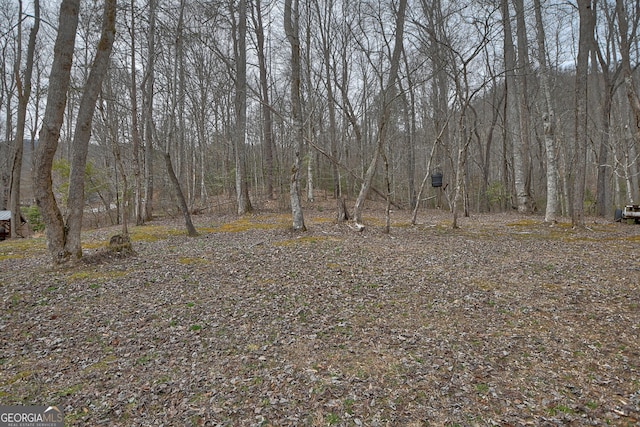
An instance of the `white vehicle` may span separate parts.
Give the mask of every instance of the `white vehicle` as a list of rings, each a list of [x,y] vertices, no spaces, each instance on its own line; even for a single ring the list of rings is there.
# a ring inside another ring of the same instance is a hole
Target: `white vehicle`
[[[627,205],[622,209],[616,209],[614,217],[615,221],[619,222],[625,219],[635,219],[635,224],[640,224],[640,205]]]

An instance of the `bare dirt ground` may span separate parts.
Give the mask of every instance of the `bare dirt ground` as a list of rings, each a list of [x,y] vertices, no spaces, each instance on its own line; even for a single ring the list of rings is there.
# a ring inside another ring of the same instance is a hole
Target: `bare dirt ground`
[[[409,212],[394,212],[391,234],[383,233],[383,211],[368,212],[366,229],[359,233],[333,222],[331,208],[305,210],[308,232],[296,234],[289,231],[289,215],[264,212],[243,218],[194,216],[200,235],[189,239],[178,221],[158,221],[131,230],[135,255],[125,258],[105,254],[105,244],[117,227],[85,233],[86,256],[77,266],[50,267],[42,238],[0,243],[0,404],[57,405],[64,408],[66,426],[327,426],[473,426],[640,425],[640,226],[590,219],[586,230],[572,230],[567,220],[551,227],[542,223],[542,217],[511,214],[474,215],[460,220],[461,229],[451,230],[448,212],[422,211],[417,226],[409,226]]]

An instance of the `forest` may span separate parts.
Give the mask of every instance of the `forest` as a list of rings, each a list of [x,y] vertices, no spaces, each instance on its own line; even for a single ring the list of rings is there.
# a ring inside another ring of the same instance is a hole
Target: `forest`
[[[0,232],[10,213],[10,238],[0,242],[0,425],[12,408],[41,407],[64,419],[55,426],[447,426],[637,426],[640,421],[640,227],[613,218],[617,207],[639,204],[640,96],[638,85],[640,1],[627,0],[0,0],[0,215]],[[21,239],[21,217],[34,230]]]
[[[356,228],[364,227],[362,212],[367,200],[383,201],[392,209],[416,210],[439,207],[452,213],[454,228],[460,215],[484,212],[540,213],[549,224],[566,215],[576,227],[584,226],[584,216],[613,217],[614,208],[639,200],[640,97],[637,85],[640,6],[636,1],[472,0],[371,0],[349,1],[173,0],[87,1],[2,0],[0,27],[2,57],[0,175],[0,207],[11,211],[14,225],[22,208],[40,214],[52,256],[61,260],[81,256],[80,229],[89,226],[122,224],[125,237],[129,222],[141,225],[158,215],[181,215],[192,234],[191,214],[206,211],[243,214],[267,205],[291,211],[293,230],[305,230],[304,205],[318,199],[335,201],[336,220],[353,220]]]

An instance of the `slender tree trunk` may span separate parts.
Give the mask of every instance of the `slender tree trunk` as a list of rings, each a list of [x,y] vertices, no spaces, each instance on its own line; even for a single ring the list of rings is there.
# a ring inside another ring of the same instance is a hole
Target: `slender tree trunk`
[[[102,119],[106,126],[108,134],[107,137],[110,143],[115,162],[114,168],[115,168],[117,208],[117,223],[121,225],[122,231],[121,235],[124,240],[118,243],[121,244],[129,240],[128,226],[129,210],[129,185],[123,162],[119,142],[118,144],[119,126],[119,119],[114,109],[115,99],[112,88],[111,81],[107,80],[105,83],[106,101],[103,98],[100,106],[100,111],[102,115]],[[106,103],[106,109],[102,104]],[[120,186],[119,182],[119,178],[122,182]]]
[[[274,169],[273,154],[274,146],[273,129],[271,107],[269,101],[270,97],[269,94],[268,73],[265,49],[265,39],[261,5],[261,0],[255,0],[252,17],[256,34],[258,64],[259,68],[259,77],[261,93],[261,103],[263,134],[263,147],[265,178],[265,183],[267,198],[271,200],[274,196],[274,190],[273,179]]]
[[[192,222],[186,200],[182,191],[180,183],[175,173],[170,156],[169,152],[165,152],[164,155],[167,172],[171,183],[174,188],[179,206],[184,218],[187,231],[189,236],[193,237],[198,235],[198,234]]]
[[[39,142],[36,154],[36,164],[34,180],[36,201],[44,222],[47,249],[54,262],[64,262],[69,255],[65,250],[66,234],[63,219],[54,196],[51,176],[53,160],[58,146],[60,131],[63,121],[70,79],[70,72],[72,64],[79,10],[80,0],[63,0],[60,7],[58,31],[54,48],[54,54],[49,81],[47,104],[39,137]]]
[[[26,112],[31,92],[31,85],[36,39],[39,30],[40,20],[40,13],[39,0],[35,0],[34,7],[35,14],[34,19],[34,25],[31,30],[28,43],[26,63],[24,77],[24,87],[20,78],[21,54],[21,20],[19,20],[18,31],[18,44],[15,74],[18,96],[18,105],[16,129],[16,135],[14,145],[14,152],[11,177],[10,201],[11,221],[11,237],[14,238],[19,235],[21,223],[20,207],[21,177],[24,143]],[[22,15],[22,0],[20,0],[19,5],[20,15]]]
[[[69,188],[69,196],[67,202],[67,213],[66,225],[68,232],[65,247],[65,251],[78,260],[82,256],[81,239],[81,233],[84,208],[84,189],[86,162],[93,118],[98,97],[102,87],[102,82],[107,73],[113,44],[115,38],[116,0],[105,0],[101,36],[93,63],[85,87],[80,103],[75,130],[72,143],[72,158],[70,167]]]
[[[527,213],[531,212],[533,208],[531,194],[531,171],[530,148],[530,117],[528,103],[528,76],[531,70],[529,64],[528,41],[526,30],[525,17],[525,11],[523,0],[514,0],[514,7],[516,15],[517,31],[516,29],[517,47],[517,69],[515,75],[516,84],[518,85],[517,95],[518,111],[520,127],[520,133],[517,137],[519,144],[520,155],[522,162],[522,178],[524,182],[524,192],[522,199],[518,206],[519,211]]]
[[[632,134],[634,143],[629,151],[632,159],[630,167],[632,168],[631,174],[634,188],[629,199],[633,199],[634,194],[640,193],[637,182],[637,159],[635,153],[635,145],[640,143],[640,97],[637,92],[630,61],[632,43],[636,40],[640,13],[640,4],[635,3],[635,18],[630,29],[624,0],[616,0],[616,8],[618,19],[618,25],[620,33],[620,46],[622,73],[624,78],[627,97],[634,119],[633,130]]]
[[[539,75],[541,88],[545,98],[546,112],[543,116],[543,121],[544,137],[546,156],[546,190],[547,196],[545,212],[545,222],[554,223],[557,221],[558,207],[558,174],[556,158],[555,137],[555,114],[552,101],[546,55],[545,36],[544,25],[542,19],[541,7],[540,0],[534,0],[537,32],[538,58],[539,66],[540,70]]]
[[[291,173],[289,185],[290,189],[290,200],[292,212],[292,222],[294,231],[306,231],[300,197],[300,184],[301,152],[303,147],[304,127],[303,129],[302,111],[300,85],[301,87],[301,63],[300,44],[298,26],[299,19],[298,4],[298,0],[289,0],[285,0],[284,9],[284,29],[291,47],[291,104],[293,128],[293,132],[295,143],[294,162],[291,169]]]
[[[520,109],[518,87],[516,75],[516,61],[515,48],[513,44],[513,40],[509,8],[509,0],[502,0],[502,19],[504,31],[504,53],[505,69],[506,91],[506,122],[507,136],[512,142],[514,184],[516,195],[516,205],[519,212],[529,212],[529,200],[526,188],[526,183],[525,168],[522,136],[523,132],[519,115]]]
[[[595,14],[591,0],[578,0],[579,17],[580,21],[579,28],[579,40],[576,71],[575,98],[575,130],[574,151],[576,160],[573,164],[573,193],[571,218],[573,227],[584,227],[585,223],[584,216],[584,201],[586,170],[587,147],[588,137],[587,133],[588,73],[588,61],[590,48],[592,44],[595,21]]]
[[[235,117],[236,121],[234,131],[235,163],[236,163],[235,174],[237,209],[237,214],[242,215],[251,212],[252,208],[249,196],[247,174],[245,138],[247,122],[247,74],[246,41],[247,18],[246,9],[246,0],[239,0],[238,15],[238,21],[236,27],[235,18],[233,22],[235,38],[234,43],[234,49],[236,68],[236,76],[235,81],[236,85],[235,98]]]
[[[183,31],[184,23],[184,18],[185,0],[181,0],[176,33],[176,49],[175,49],[173,74],[172,78],[173,82],[173,88],[171,108],[171,115],[169,121],[169,135],[165,143],[165,149],[164,156],[166,169],[178,203],[179,208],[184,217],[187,230],[189,236],[196,236],[197,232],[191,220],[191,216],[189,210],[180,182],[175,172],[171,158],[171,141],[178,133],[182,134],[183,130],[181,121],[176,125],[176,111],[181,103],[182,94],[179,86],[182,87],[184,82],[184,76],[183,71],[184,63],[183,59],[184,53],[183,49],[184,37]]]
[[[130,6],[131,8],[131,25],[130,29],[131,43],[130,53],[131,59],[131,84],[130,88],[131,110],[131,117],[132,121],[131,125],[132,139],[133,163],[134,185],[134,209],[136,221],[136,225],[142,225],[144,222],[142,202],[143,202],[142,182],[140,162],[141,142],[138,120],[138,112],[136,66],[136,47],[135,43],[136,39],[135,26],[135,0],[131,0]]]
[[[439,135],[435,140],[427,162],[426,172],[424,177],[421,183],[418,193],[416,197],[416,203],[413,209],[411,224],[414,225],[416,224],[417,212],[420,205],[422,195],[423,191],[428,179],[431,175],[431,166],[435,151],[446,128],[447,127],[442,127]]]
[[[391,112],[391,106],[397,92],[396,87],[396,82],[398,75],[400,57],[403,47],[405,15],[407,0],[400,0],[396,18],[394,46],[391,59],[388,80],[385,88],[382,88],[382,112],[379,119],[378,124],[377,142],[374,155],[364,177],[362,185],[354,207],[354,220],[357,225],[362,223],[362,212],[365,201],[369,193],[371,186],[377,167],[377,163],[385,148],[387,130]]]
[[[155,68],[155,61],[156,51],[155,47],[156,33],[156,11],[158,0],[149,0],[149,22],[148,45],[148,58],[147,69],[145,79],[145,104],[144,108],[145,120],[144,126],[146,127],[145,133],[144,162],[144,186],[143,219],[150,222],[153,218],[153,207],[154,187],[153,166],[154,162],[153,149],[154,127],[153,114],[154,92]]]

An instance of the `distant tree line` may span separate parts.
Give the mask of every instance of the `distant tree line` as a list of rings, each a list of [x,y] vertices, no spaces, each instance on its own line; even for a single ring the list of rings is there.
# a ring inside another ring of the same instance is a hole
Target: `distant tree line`
[[[452,212],[454,228],[461,213],[513,211],[542,213],[549,223],[568,215],[576,227],[584,226],[585,215],[613,216],[614,207],[639,201],[640,103],[638,76],[640,4],[636,1],[614,0],[492,0],[451,1],[447,0],[282,0],[267,2],[263,0],[107,0],[103,2],[18,0],[0,2],[0,49],[2,53],[0,92],[0,207],[18,212],[21,205],[38,204],[45,224],[48,247],[55,261],[81,257],[80,231],[87,212],[103,212],[105,220],[122,224],[125,236],[129,220],[140,225],[161,213],[179,212],[193,235],[192,212],[214,209],[244,214],[268,204],[292,211],[292,228],[304,231],[304,206],[318,197],[336,200],[336,220],[352,219],[361,228],[365,202],[374,199],[417,213],[420,208],[446,208]],[[442,187],[431,188],[431,175],[442,174]]]

